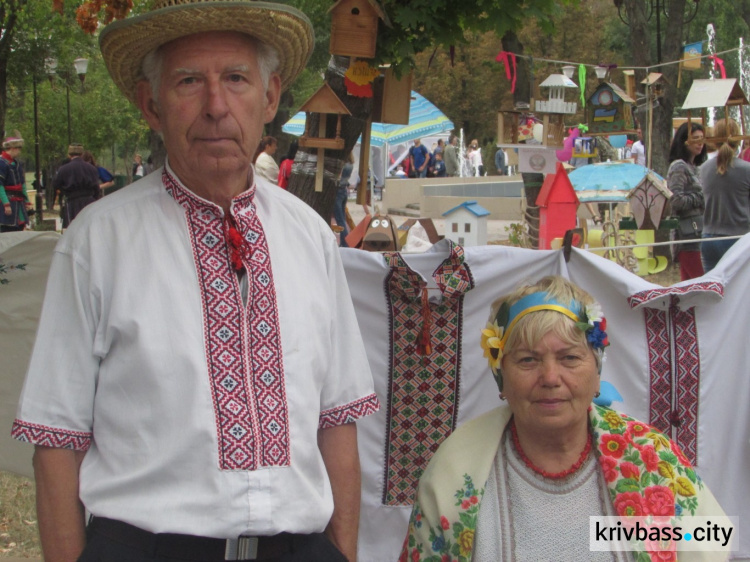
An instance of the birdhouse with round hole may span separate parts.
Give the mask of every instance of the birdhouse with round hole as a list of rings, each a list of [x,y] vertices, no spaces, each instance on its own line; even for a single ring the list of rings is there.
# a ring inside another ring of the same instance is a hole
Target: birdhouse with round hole
[[[379,4],[374,0],[339,0],[329,10],[332,18],[331,25],[330,54],[335,55],[369,59],[374,58],[376,50],[376,43],[379,19],[385,20],[386,16]]]

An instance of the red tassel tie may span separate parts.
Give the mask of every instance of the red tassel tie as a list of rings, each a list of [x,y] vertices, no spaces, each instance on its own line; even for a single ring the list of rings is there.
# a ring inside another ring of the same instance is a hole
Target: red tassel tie
[[[420,355],[427,356],[432,353],[431,340],[430,331],[431,333],[431,315],[428,297],[428,292],[426,287],[422,289],[422,312],[423,320],[422,327],[417,344],[417,350]]]
[[[229,255],[232,266],[237,272],[242,272],[244,269],[244,264],[242,259],[243,251],[243,247],[245,243],[244,239],[237,229],[233,219],[229,216],[227,217],[228,229],[228,243]]]

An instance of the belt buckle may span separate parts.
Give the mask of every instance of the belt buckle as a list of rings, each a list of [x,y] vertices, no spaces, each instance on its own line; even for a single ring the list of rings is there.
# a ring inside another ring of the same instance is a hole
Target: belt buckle
[[[258,555],[258,548],[259,538],[256,536],[241,536],[236,539],[227,539],[225,549],[225,560],[229,561],[240,560],[256,560]]]

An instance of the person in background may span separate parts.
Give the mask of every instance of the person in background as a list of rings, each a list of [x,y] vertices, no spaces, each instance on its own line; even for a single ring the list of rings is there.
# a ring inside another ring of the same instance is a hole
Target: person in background
[[[290,145],[286,156],[281,162],[279,166],[278,181],[278,185],[284,189],[287,189],[289,180],[292,172],[292,167],[298,148],[298,143],[295,139]]]
[[[484,167],[480,148],[477,139],[473,139],[469,146],[469,150],[467,153],[467,159],[468,159],[472,170],[472,174],[476,177],[484,176]]]
[[[594,297],[561,277],[545,277],[494,302],[491,307],[489,321],[481,333],[481,345],[500,393],[501,406],[460,426],[437,450],[420,479],[400,562],[452,560],[506,562],[519,560],[550,561],[631,561],[635,552],[597,552],[590,548],[590,516],[708,516],[719,525],[732,525],[723,510],[676,443],[653,427],[597,403],[605,347],[609,345],[606,319]],[[639,545],[646,560],[725,560],[730,553],[662,551],[676,545],[656,542]],[[690,487],[674,486],[675,481],[690,481]]]
[[[145,167],[145,174],[147,175],[153,172],[155,169],[153,162],[153,156],[149,155],[146,162]]]
[[[701,183],[697,168],[707,160],[703,126],[696,123],[683,123],[676,131],[670,149],[670,165],[667,175],[667,184],[673,195],[670,201],[672,212],[680,219],[691,219],[687,222],[697,225],[693,233],[682,232],[679,227],[675,232],[675,239],[680,240],[700,239],[702,232],[699,227],[702,222],[705,204]],[[676,258],[680,265],[681,281],[699,277],[703,275],[699,242],[675,245]]]
[[[134,182],[143,177],[147,174],[146,169],[143,163],[142,156],[139,154],[135,154],[134,159],[132,170],[132,177]]]
[[[18,159],[25,141],[18,135],[5,138],[2,144],[2,152],[0,156],[0,203],[2,207],[0,214],[0,232],[22,231],[28,223],[28,212],[31,206],[26,189],[25,176],[22,164]]]
[[[343,229],[339,232],[340,240],[340,247],[349,247],[345,239],[349,232],[346,217],[346,209],[349,193],[349,183],[354,167],[354,154],[350,151],[346,159],[340,175],[334,209],[334,219],[337,225]]]
[[[643,143],[643,138],[642,129],[638,126],[637,131],[638,139],[633,144],[630,151],[630,157],[633,159],[634,163],[642,166],[646,166],[646,156],[645,147]]]
[[[103,194],[106,189],[114,186],[114,178],[110,172],[101,166],[98,166],[92,153],[85,150],[81,157],[85,161],[97,168],[100,184],[99,186]]]
[[[410,177],[423,178],[427,176],[427,167],[429,163],[430,155],[428,149],[421,143],[421,139],[414,139],[414,145],[409,149],[410,171]]]
[[[505,151],[500,147],[496,152],[494,157],[495,163],[496,168],[498,175],[507,175],[507,166],[506,168],[507,157]]]
[[[59,168],[53,182],[53,188],[63,196],[62,209],[63,229],[69,228],[70,224],[84,208],[102,197],[99,174],[96,167],[82,159],[84,151],[83,145],[75,143],[69,146],[68,150],[69,162]]]
[[[443,160],[443,154],[440,152],[435,152],[434,156],[435,160],[435,163],[433,167],[432,175],[435,177],[446,177],[446,168],[445,164]]]
[[[750,163],[736,157],[739,141],[732,138],[740,135],[740,128],[737,121],[722,119],[715,124],[713,136],[719,138],[717,156],[709,160],[700,167],[700,178],[705,202],[703,240],[701,247],[701,255],[703,268],[706,273],[713,269],[721,258],[737,240],[708,240],[715,237],[744,235],[750,231]]]
[[[273,184],[277,184],[279,175],[279,167],[273,157],[277,149],[277,140],[271,136],[264,136],[258,147],[255,160],[254,159],[256,173],[261,177],[266,179]]]
[[[460,167],[457,149],[458,140],[456,135],[452,134],[449,138],[448,144],[445,148],[444,154],[444,158],[446,169],[446,175],[452,177],[457,177],[460,173]]]

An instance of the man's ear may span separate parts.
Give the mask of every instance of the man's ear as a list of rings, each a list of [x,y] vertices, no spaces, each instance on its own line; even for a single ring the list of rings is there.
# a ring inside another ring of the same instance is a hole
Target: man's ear
[[[151,129],[158,132],[161,130],[159,113],[157,103],[153,96],[151,85],[148,81],[142,80],[137,83],[136,97],[137,101],[137,105],[141,112],[143,117],[149,125]]]
[[[280,77],[276,72],[270,75],[268,87],[266,93],[266,105],[264,109],[264,123],[268,123],[273,120],[277,112],[280,100],[281,90],[281,82]]]

